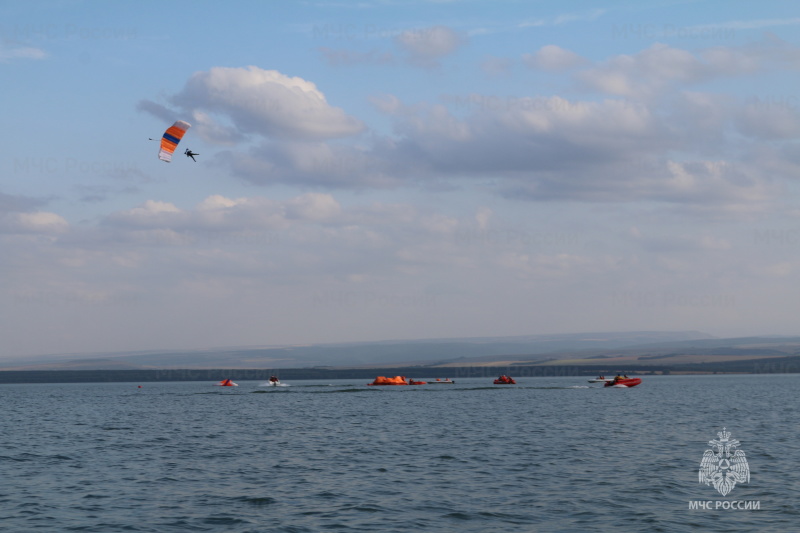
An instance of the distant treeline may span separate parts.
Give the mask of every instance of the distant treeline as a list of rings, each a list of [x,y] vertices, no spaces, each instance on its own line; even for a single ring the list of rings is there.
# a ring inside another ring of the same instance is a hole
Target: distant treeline
[[[800,373],[800,356],[792,356],[757,360],[673,365],[629,365],[622,367],[610,366],[599,361],[597,365],[556,365],[540,366],[508,365],[504,366],[426,367],[422,366],[387,368],[309,368],[287,369],[159,369],[137,370],[54,370],[32,371],[0,371],[0,383],[69,383],[92,382],[148,382],[171,381],[218,381],[228,378],[241,381],[256,380],[266,380],[274,374],[284,381],[298,380],[361,379],[372,381],[377,375],[392,376],[401,375],[410,378],[465,378],[496,377],[502,374],[518,377],[575,376],[628,374],[711,373]]]

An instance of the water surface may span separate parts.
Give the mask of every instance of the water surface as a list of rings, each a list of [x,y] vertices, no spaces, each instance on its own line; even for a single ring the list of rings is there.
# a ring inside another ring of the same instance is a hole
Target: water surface
[[[284,388],[259,388],[259,382],[241,382],[239,387],[218,387],[206,382],[0,385],[3,428],[0,452],[0,527],[12,531],[137,531],[316,532],[326,530],[361,531],[644,531],[788,531],[800,523],[797,503],[800,478],[796,468],[799,444],[795,375],[644,377],[643,385],[630,389],[605,389],[579,377],[519,378],[515,386],[494,386],[488,378],[458,379],[456,384],[409,387],[366,387],[365,380],[297,381]],[[750,483],[737,485],[727,498],[697,481],[702,452],[725,426],[746,452],[751,471]],[[689,509],[690,501],[758,501],[759,510]]]

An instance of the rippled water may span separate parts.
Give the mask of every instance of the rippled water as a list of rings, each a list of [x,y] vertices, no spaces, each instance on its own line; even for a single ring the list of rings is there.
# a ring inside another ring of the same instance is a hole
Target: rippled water
[[[798,375],[645,377],[642,385],[632,389],[604,389],[581,378],[521,378],[516,386],[493,386],[490,379],[464,379],[455,384],[412,387],[366,387],[363,381],[295,382],[285,388],[260,388],[258,382],[242,382],[238,388],[216,387],[211,383],[73,384],[3,385],[0,389],[3,428],[0,453],[0,529],[11,531],[139,531],[314,532],[333,529],[348,531],[697,531],[787,531],[798,527],[798,435],[796,394]],[[700,458],[724,425],[739,440],[750,464],[751,483],[737,485],[726,498],[697,481]],[[759,501],[759,510],[689,509],[690,501]]]

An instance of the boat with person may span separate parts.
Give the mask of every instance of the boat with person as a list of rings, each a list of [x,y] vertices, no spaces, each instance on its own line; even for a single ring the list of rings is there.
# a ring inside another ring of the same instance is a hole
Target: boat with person
[[[437,377],[434,381],[430,381],[427,383],[432,384],[455,384],[455,381],[454,381],[449,378],[442,379],[438,378]]]
[[[604,387],[627,388],[633,387],[638,385],[643,381],[639,378],[630,378],[626,376],[628,375],[622,376],[618,375],[612,380],[605,383]]]
[[[505,375],[502,375],[493,381],[494,384],[516,384],[515,380],[509,376]]]
[[[281,382],[276,376],[272,375],[267,382],[265,382],[259,385],[259,386],[264,387],[286,387],[290,385]]]

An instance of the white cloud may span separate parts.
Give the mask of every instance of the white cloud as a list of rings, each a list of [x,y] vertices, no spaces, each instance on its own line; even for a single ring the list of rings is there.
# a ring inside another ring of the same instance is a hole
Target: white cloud
[[[136,106],[136,109],[150,114],[159,119],[166,124],[170,124],[176,120],[176,112],[160,104],[145,99],[138,102]]]
[[[194,131],[207,142],[218,145],[231,146],[244,140],[245,136],[234,127],[223,125],[214,120],[209,114],[199,110],[194,110],[191,114]]]
[[[498,77],[510,75],[511,69],[511,60],[507,58],[488,56],[481,61],[480,68],[487,76]]]
[[[781,194],[780,179],[792,178],[791,152],[753,153],[730,144],[736,102],[722,95],[684,92],[666,101],[643,102],[621,99],[594,101],[569,100],[561,97],[499,99],[484,95],[470,95],[452,105],[474,104],[461,118],[449,112],[447,105],[406,105],[394,97],[384,97],[381,101],[396,120],[396,138],[371,152],[392,163],[386,167],[405,183],[446,180],[452,183],[469,179],[480,182],[490,176],[493,189],[504,196],[535,201],[578,200],[593,202],[622,202],[653,201],[694,207],[694,214],[704,216],[713,211],[735,213],[767,212],[769,204]],[[794,129],[797,120],[790,113],[781,121],[777,120],[768,123],[785,135]],[[405,176],[395,174],[404,168]],[[768,170],[781,168],[780,173]]]
[[[188,215],[172,203],[153,200],[148,200],[141,205],[127,210],[112,214],[107,217],[106,222],[115,225],[143,229],[161,228],[171,226],[181,226],[185,225]]]
[[[762,210],[780,190],[779,179],[788,178],[796,167],[789,149],[755,149],[759,139],[786,140],[797,134],[800,123],[797,113],[743,106],[728,95],[686,90],[704,81],[753,72],[760,68],[789,68],[795,47],[770,39],[758,45],[710,48],[694,52],[659,43],[633,54],[614,56],[575,75],[586,87],[616,96],[604,100],[538,96],[503,97],[476,93],[440,97],[440,103],[405,103],[393,94],[372,97],[373,105],[394,120],[393,134],[359,138],[359,144],[316,138],[310,133],[331,127],[347,114],[330,106],[312,82],[253,67],[246,69],[217,68],[194,75],[181,95],[203,120],[213,125],[217,115],[228,118],[236,130],[270,136],[297,115],[296,108],[311,109],[315,120],[293,126],[304,130],[305,134],[279,136],[217,154],[216,163],[226,166],[233,174],[258,185],[286,184],[334,189],[382,189],[409,185],[442,190],[457,188],[466,179],[491,183],[490,189],[504,196],[530,200],[579,200],[595,202],[659,201],[690,206],[706,205],[721,210]],[[405,33],[397,38],[409,51],[435,59],[459,47],[451,29],[435,27],[426,32]],[[536,67],[556,70],[579,65],[581,56],[551,44],[526,59]],[[260,109],[257,104],[261,95],[275,93],[282,106]],[[323,128],[315,119],[332,118]],[[771,176],[764,169],[780,169]]]
[[[434,26],[432,27],[406,30],[395,37],[395,43],[408,54],[411,62],[418,65],[428,67],[438,66],[440,59],[455,52],[458,48],[466,44],[467,38],[450,28],[443,26]]]
[[[11,195],[0,193],[0,234],[10,234],[37,235],[53,236],[66,233],[71,227],[66,219],[55,213],[42,210],[42,206],[48,202],[44,200],[30,197]]]
[[[678,83],[695,83],[711,75],[709,67],[688,51],[674,48],[658,42],[650,48],[634,55],[622,55],[616,56],[597,66],[580,73],[579,77],[587,86],[605,93],[636,98],[643,98],[671,84]]]
[[[523,61],[528,67],[536,69],[551,71],[567,70],[582,65],[588,64],[588,60],[573,52],[560,47],[556,45],[548,45],[541,48],[534,54],[527,54],[523,55]]]
[[[197,207],[200,211],[231,208],[246,203],[246,199],[235,200],[219,195],[212,195],[201,202]]]
[[[40,60],[46,58],[48,54],[43,50],[38,48],[4,43],[0,40],[0,62],[7,62],[18,59],[25,59]]]
[[[105,221],[106,226],[130,231],[153,230],[180,232],[188,235],[210,231],[215,232],[237,232],[244,229],[257,231],[283,229],[299,223],[332,221],[342,214],[342,209],[338,202],[329,194],[317,193],[307,193],[284,201],[277,201],[262,197],[229,198],[222,195],[210,195],[191,209],[181,209],[169,202],[150,200],[139,206],[109,215]]]
[[[370,102],[381,112],[389,114],[394,114],[401,110],[404,106],[401,100],[397,96],[390,94],[382,94],[378,95],[374,95],[370,97]]]
[[[719,46],[704,49],[695,53],[658,42],[649,48],[632,55],[618,55],[578,74],[578,78],[587,87],[605,93],[639,99],[647,99],[665,90],[671,90],[678,86],[690,85],[717,79],[752,74],[774,68],[796,68],[800,63],[800,48],[775,38],[771,38],[759,43],[737,47]]]
[[[330,105],[315,84],[299,77],[289,77],[277,71],[252,66],[245,68],[214,67],[207,71],[195,73],[187,82],[183,90],[170,99],[175,105],[196,113],[200,111],[204,126],[226,133],[222,137],[235,138],[230,128],[213,124],[210,114],[218,114],[230,121],[239,133],[250,133],[278,139],[290,138],[307,140],[330,139],[350,136],[360,133],[365,128],[361,121],[348,115],[341,109]],[[210,138],[220,135],[209,134]]]
[[[253,147],[246,152],[227,152],[220,155],[220,160],[231,169],[234,174],[250,182],[262,185],[289,183],[297,185],[331,188],[385,188],[401,185],[402,181],[395,175],[396,171],[392,169],[392,163],[381,155],[377,146],[370,150],[338,144],[304,142],[272,142]]]
[[[339,203],[330,194],[312,193],[308,193],[291,200],[287,203],[287,215],[291,218],[297,218],[316,221],[329,220],[341,214],[342,209]]]
[[[44,204],[44,200],[31,197],[5,194],[0,192],[0,215],[7,212],[18,211],[28,211]]]
[[[418,163],[438,172],[460,174],[465,176],[500,175],[518,172],[531,173],[573,169],[572,173],[597,164],[629,157],[631,152],[651,154],[664,139],[657,119],[646,106],[619,100],[596,102],[571,101],[558,97],[546,98],[520,98],[503,101],[494,106],[481,106],[463,120],[450,114],[442,105],[421,108],[411,116],[401,115],[401,125],[397,128],[404,138],[395,145],[397,157]]]
[[[41,211],[31,212],[13,213],[6,216],[4,221],[0,221],[0,230],[5,226],[5,232],[14,233],[55,234],[66,232],[69,228],[69,223],[61,216],[54,213]]]
[[[480,207],[475,216],[476,221],[479,229],[483,231],[487,229],[489,221],[493,213],[492,210],[486,207]]]
[[[130,210],[128,213],[133,216],[143,216],[158,215],[164,213],[181,213],[181,210],[171,203],[167,202],[161,202],[152,200],[148,200],[141,206]]]
[[[800,113],[795,106],[800,100],[787,98],[785,99],[757,99],[746,104],[738,111],[736,118],[739,131],[749,136],[762,139],[795,139],[800,137]]]
[[[498,257],[497,264],[506,269],[513,275],[520,279],[536,279],[565,278],[579,275],[596,261],[589,257],[566,253],[552,254],[532,254],[516,252],[507,252]]]

